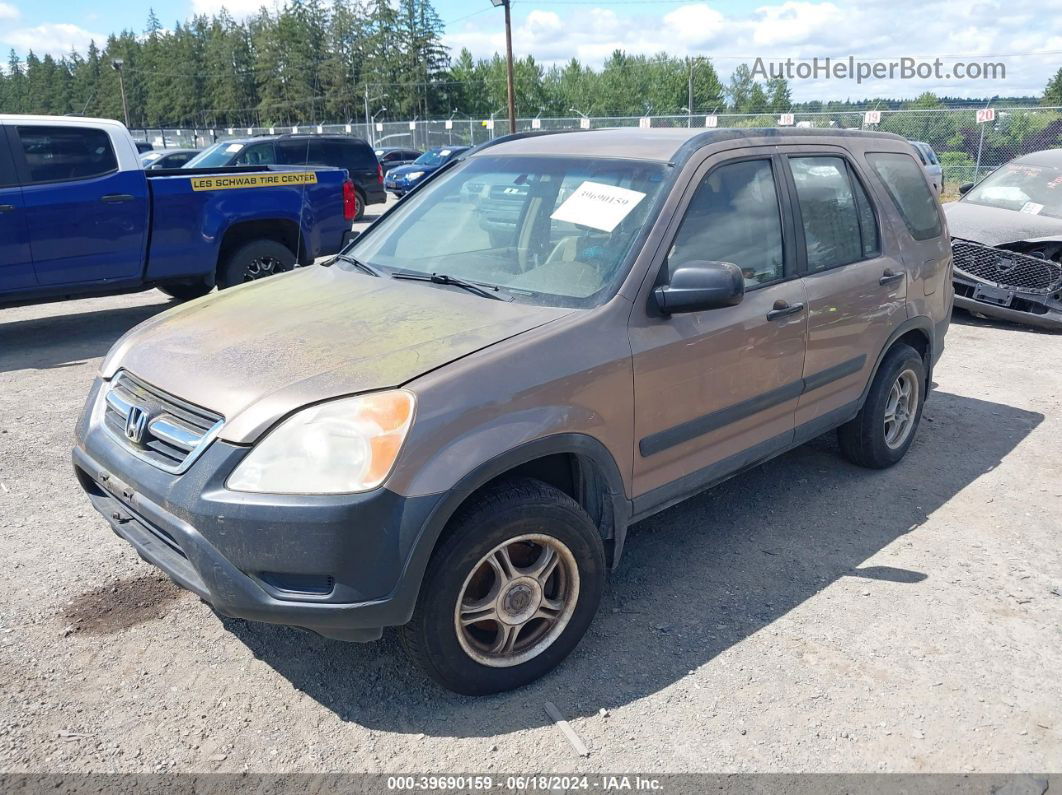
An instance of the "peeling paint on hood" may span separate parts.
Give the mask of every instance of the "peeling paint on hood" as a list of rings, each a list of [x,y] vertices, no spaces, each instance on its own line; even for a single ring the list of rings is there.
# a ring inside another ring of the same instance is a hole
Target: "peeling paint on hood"
[[[371,390],[395,387],[471,353],[560,318],[574,310],[489,300],[450,288],[369,276],[332,267],[312,266],[214,294],[167,311],[133,329],[115,345],[101,369],[105,378],[124,368],[144,380],[183,399],[222,414],[227,421],[220,437],[235,443],[251,443],[278,419],[309,403]]]
[[[1035,241],[1041,239],[1062,240],[1062,219],[1025,213],[1003,208],[992,207],[961,201],[944,204],[949,231],[953,237],[993,246],[1020,241]]]

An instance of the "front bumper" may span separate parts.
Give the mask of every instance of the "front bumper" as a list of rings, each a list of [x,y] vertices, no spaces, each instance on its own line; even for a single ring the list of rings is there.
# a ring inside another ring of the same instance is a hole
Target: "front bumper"
[[[77,477],[93,504],[120,537],[128,541],[145,560],[161,569],[179,585],[197,594],[223,616],[302,627],[329,638],[365,642],[379,637],[383,627],[407,623],[415,607],[424,555],[417,545],[443,495],[409,498],[381,489],[362,494],[329,496],[265,495],[229,491],[223,484],[248,449],[215,440],[184,475],[171,475],[132,455],[106,431],[83,418],[72,457]]]
[[[990,317],[1050,330],[1062,330],[1062,295],[1029,292],[1016,288],[1005,288],[955,273],[953,279],[955,294],[955,306]]]

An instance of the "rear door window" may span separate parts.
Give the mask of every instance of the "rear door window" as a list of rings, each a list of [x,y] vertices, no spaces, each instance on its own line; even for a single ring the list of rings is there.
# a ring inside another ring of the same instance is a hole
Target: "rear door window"
[[[860,184],[852,176],[845,160],[841,156],[793,156],[788,159],[796,190],[807,255],[809,272],[816,272],[858,261],[876,253],[878,248],[876,223],[871,205]]]
[[[105,175],[118,171],[117,160],[108,134],[104,130],[69,126],[20,126],[15,128],[28,169],[29,183],[42,183],[86,179]]]
[[[867,154],[867,159],[881,180],[914,239],[924,240],[940,236],[942,229],[938,203],[927,182],[923,170],[910,154],[883,152]]]

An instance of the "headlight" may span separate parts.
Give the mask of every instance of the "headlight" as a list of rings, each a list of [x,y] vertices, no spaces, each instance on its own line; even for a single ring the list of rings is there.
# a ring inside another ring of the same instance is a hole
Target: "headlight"
[[[415,171],[405,175],[408,180],[415,180],[419,178],[424,175],[425,171]]]
[[[411,424],[415,406],[414,394],[404,390],[394,390],[331,401],[302,410],[283,422],[257,443],[229,477],[228,488],[238,491],[286,494],[335,494],[367,491],[381,485],[391,471]]]

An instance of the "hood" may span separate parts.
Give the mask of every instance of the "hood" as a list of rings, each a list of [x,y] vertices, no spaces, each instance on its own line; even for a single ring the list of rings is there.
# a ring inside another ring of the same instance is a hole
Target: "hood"
[[[952,236],[990,246],[1021,241],[1035,241],[1039,239],[1062,240],[1062,219],[1025,213],[1013,210],[975,204],[965,201],[944,204],[949,231]]]
[[[411,173],[419,172],[430,173],[437,169],[440,166],[428,166],[409,164],[396,167],[391,169],[388,174],[396,177],[405,176]]]
[[[572,310],[490,300],[451,288],[371,276],[334,267],[312,266],[213,294],[162,313],[131,330],[112,349],[101,370],[107,379],[121,368],[182,399],[222,414],[227,420],[220,437],[236,443],[251,443],[279,418],[307,404],[346,395],[397,386],[469,354],[569,314]]]

